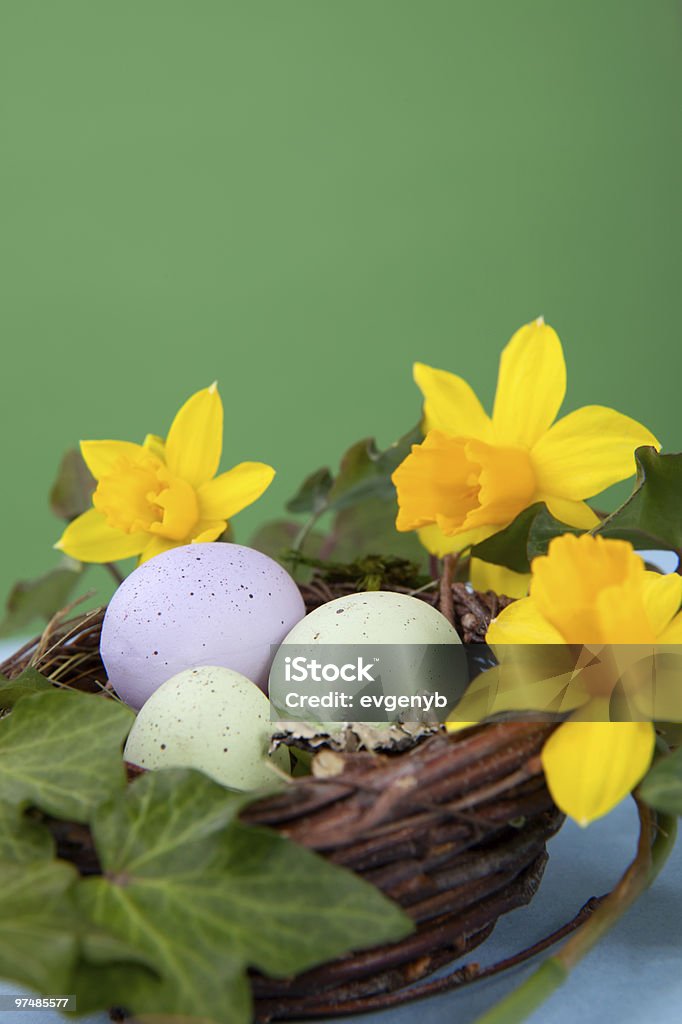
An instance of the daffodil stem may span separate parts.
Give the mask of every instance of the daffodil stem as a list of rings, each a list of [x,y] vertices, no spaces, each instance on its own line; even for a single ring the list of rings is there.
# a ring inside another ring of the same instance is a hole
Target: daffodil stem
[[[652,883],[664,865],[674,845],[677,829],[676,817],[655,812],[637,799],[640,828],[636,855],[616,886],[585,923],[564,945],[559,951],[549,958],[522,984],[489,1011],[477,1019],[476,1024],[520,1024],[566,981],[572,969],[617,922],[625,912]]]
[[[104,567],[110,574],[119,586],[123,581],[124,577],[118,568],[114,563],[108,562],[110,563],[104,563]]]
[[[314,511],[301,527],[292,544],[291,551],[294,555],[302,553],[303,546],[308,536],[325,510],[323,507]]]
[[[454,604],[452,586],[457,560],[457,556],[448,553],[443,559],[439,598],[440,610],[450,623],[454,625]]]

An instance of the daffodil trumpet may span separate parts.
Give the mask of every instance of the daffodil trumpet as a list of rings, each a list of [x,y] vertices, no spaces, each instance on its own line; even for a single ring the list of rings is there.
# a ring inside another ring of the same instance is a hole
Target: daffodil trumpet
[[[216,540],[225,532],[232,517],[260,497],[275,476],[271,466],[258,462],[243,462],[217,476],[222,451],[223,407],[217,386],[213,384],[191,396],[176,414],[165,441],[156,435],[148,435],[142,444],[120,441],[82,441],[80,447],[82,456],[96,483],[91,508],[70,523],[55,546],[80,562],[108,563],[136,555],[141,562],[173,547]]]

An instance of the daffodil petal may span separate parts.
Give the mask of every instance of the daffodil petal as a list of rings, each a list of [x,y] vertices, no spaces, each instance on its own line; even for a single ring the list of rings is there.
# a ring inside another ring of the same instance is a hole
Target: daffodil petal
[[[145,546],[140,555],[139,560],[139,565],[158,555],[172,549],[183,545],[184,541],[176,541],[163,537],[157,536],[150,540],[149,535],[145,535]]]
[[[658,448],[659,443],[653,434],[638,422],[609,408],[600,406],[585,406],[560,419],[534,446],[532,456],[540,492],[574,500],[581,500],[595,495],[617,482],[632,476],[636,469],[633,450],[642,445],[652,445]]]
[[[101,513],[95,509],[90,509],[72,521],[67,527],[55,547],[76,559],[84,562],[105,563],[134,556],[141,552],[148,540],[148,535],[143,532],[130,534],[110,527]]]
[[[211,542],[216,540],[225,532],[227,525],[225,520],[211,522],[205,521],[198,523],[198,533],[192,539],[192,543],[198,543]]]
[[[147,434],[143,443],[143,447],[152,454],[156,456],[161,462],[165,462],[165,442],[160,436],[152,434]]]
[[[222,448],[223,420],[223,406],[216,384],[208,388],[202,389],[189,398],[175,416],[166,441],[165,451],[166,463],[172,474],[183,479],[197,489],[212,478],[218,470]]]
[[[567,525],[583,529],[591,529],[599,523],[599,518],[596,514],[585,502],[550,496],[542,496],[541,500],[544,501],[550,514],[559,521]]]
[[[682,577],[676,573],[664,575],[651,571],[646,571],[644,575],[644,585],[643,596],[646,613],[657,639],[664,633],[680,610],[682,602]]]
[[[451,435],[460,435],[489,441],[492,436],[492,423],[470,385],[460,377],[447,371],[436,369],[418,362],[414,364],[414,378],[424,397],[424,433],[435,428]]]
[[[657,639],[658,645],[682,645],[682,612],[674,617],[670,623]]]
[[[110,475],[123,460],[135,463],[144,452],[143,447],[131,442],[107,440],[97,440],[93,441],[81,441],[80,450],[84,460],[92,476],[98,481],[101,477]]]
[[[423,546],[432,554],[440,558],[446,555],[460,552],[473,544],[478,543],[490,536],[496,531],[498,527],[480,527],[451,536],[445,534],[437,524],[431,524],[417,530],[418,537]]]
[[[522,326],[513,336],[502,353],[492,420],[496,437],[500,444],[531,448],[548,429],[553,422],[563,401],[566,389],[566,369],[561,343],[555,331],[541,319]]]
[[[486,641],[491,644],[564,644],[562,636],[540,613],[534,601],[530,598],[523,598],[506,607],[491,623],[486,633]]]
[[[654,750],[655,736],[653,726],[647,722],[603,722],[569,721],[562,724],[548,739],[542,753],[542,761],[551,795],[559,808],[583,826],[605,814],[618,804],[640,781],[649,767]]]
[[[495,565],[477,558],[472,558],[470,566],[470,580],[474,588],[480,592],[491,591],[514,598],[521,598],[527,595],[531,575],[515,572],[503,566]]]
[[[257,462],[243,462],[205,484],[198,490],[200,509],[202,518],[213,520],[224,520],[228,519],[258,499],[272,482],[276,471],[268,465]]]

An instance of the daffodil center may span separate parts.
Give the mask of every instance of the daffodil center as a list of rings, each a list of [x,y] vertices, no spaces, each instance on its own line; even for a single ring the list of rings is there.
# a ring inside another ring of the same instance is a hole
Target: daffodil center
[[[122,457],[111,473],[101,477],[93,497],[93,504],[105,517],[109,526],[127,533],[147,532],[175,541],[182,541],[190,536],[199,519],[199,508],[196,494],[192,486],[184,480],[172,476],[158,457],[145,453],[132,460]]]
[[[568,535],[554,541],[550,547],[549,554],[534,561],[531,595],[542,614],[561,634],[567,643],[584,644],[651,644],[655,642],[655,632],[647,614],[645,598],[646,577],[643,562],[626,542],[610,541],[585,535],[579,538]]]
[[[450,475],[442,486],[448,490],[449,504],[442,501],[440,506],[447,509],[447,525],[464,531],[481,526],[503,526],[514,520],[519,513],[534,501],[537,487],[535,475],[529,453],[522,449],[490,445],[473,438],[451,439]]]
[[[466,529],[478,526],[505,525],[514,520],[518,514],[535,501],[537,486],[535,473],[529,452],[520,448],[491,445],[478,440],[468,439],[464,443],[466,457],[476,468],[476,488],[475,502],[468,511],[464,525]]]
[[[399,529],[413,529],[434,523],[447,535],[454,535],[481,527],[498,529],[512,522],[517,515],[536,500],[538,490],[534,466],[529,452],[521,448],[494,445],[469,437],[454,437],[433,429],[421,445],[414,446],[411,453],[398,468],[392,478],[398,491],[400,509],[397,524]]]

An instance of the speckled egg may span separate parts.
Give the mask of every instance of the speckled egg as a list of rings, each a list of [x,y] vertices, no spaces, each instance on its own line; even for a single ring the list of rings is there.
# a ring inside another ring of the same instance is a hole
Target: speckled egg
[[[270,758],[267,753],[272,731],[269,701],[261,690],[241,674],[223,667],[205,666],[183,671],[167,681],[155,691],[138,714],[127,741],[124,753],[125,760],[146,769],[187,767],[197,769],[224,785],[237,790],[250,790],[268,786],[277,780],[273,764],[285,771],[290,767],[288,750],[280,747]]]
[[[295,625],[285,638],[275,657],[270,675],[270,698],[280,717],[326,722],[341,721],[418,720],[418,704],[412,704],[410,699],[421,693],[441,694],[452,705],[467,683],[466,660],[461,641],[454,627],[437,609],[414,597],[386,591],[372,591],[344,596],[320,606]],[[407,699],[399,710],[379,701]],[[347,701],[334,696],[334,704],[324,704],[330,695],[347,695]],[[318,705],[311,704],[318,697],[322,702]]]
[[[275,647],[305,614],[305,607],[296,583],[280,565],[262,553],[240,545],[216,542],[183,546],[168,551],[142,564],[121,584],[109,604],[102,627],[101,654],[111,684],[122,699],[137,710],[162,683],[183,670],[209,664],[232,669],[265,688]]]

